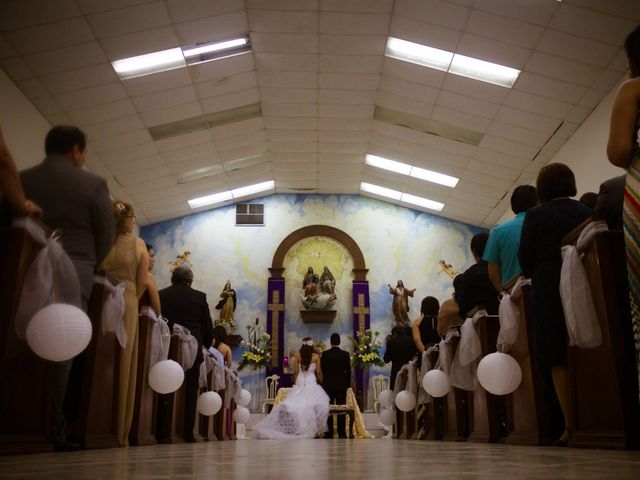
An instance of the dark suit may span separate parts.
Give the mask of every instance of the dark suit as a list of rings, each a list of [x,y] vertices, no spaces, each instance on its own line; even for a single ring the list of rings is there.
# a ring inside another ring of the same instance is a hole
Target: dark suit
[[[179,324],[189,329],[190,333],[197,339],[199,346],[195,362],[191,368],[185,372],[185,389],[184,436],[185,440],[192,440],[198,391],[198,384],[200,365],[203,360],[201,346],[210,347],[213,339],[213,326],[205,293],[193,289],[185,284],[175,284],[159,291],[160,301],[162,308],[162,315],[168,320],[169,326],[172,330],[174,324]]]
[[[393,390],[395,383],[396,376],[402,367],[415,357],[417,349],[411,337],[404,335],[396,335],[398,336],[393,336],[388,339],[384,356],[385,363],[391,362],[390,388]]]
[[[623,214],[624,192],[626,180],[626,175],[622,175],[603,182],[600,186],[598,197],[593,212],[592,218],[595,220],[605,220],[609,228],[619,230],[623,229]]]
[[[455,277],[453,284],[455,291],[455,298],[459,306],[460,314],[461,318],[466,318],[467,314],[475,307],[481,305],[485,307],[488,314],[493,315],[498,313],[499,306],[498,293],[490,280],[488,273],[488,265],[486,261],[480,260],[463,273]]]
[[[43,222],[52,228],[60,230],[62,234],[60,242],[76,268],[80,283],[82,307],[86,313],[93,283],[93,279],[96,268],[109,252],[115,240],[115,225],[113,209],[105,179],[74,165],[71,161],[62,155],[54,154],[48,156],[38,165],[21,172],[20,177],[26,196],[37,203],[43,210]],[[52,420],[50,438],[55,447],[65,444],[63,404],[72,363],[75,365],[68,395],[71,406],[69,412],[72,416],[76,414],[81,390],[83,364],[85,356],[81,354],[74,361],[58,362],[55,365]]]
[[[341,349],[337,346],[333,346],[332,348],[324,352],[321,357],[321,368],[323,375],[323,387],[329,397],[331,403],[342,405],[346,403],[346,393],[351,384],[351,366],[349,353]],[[346,438],[346,432],[345,419],[344,415],[338,415],[338,434],[340,438]],[[333,418],[329,416],[327,437],[333,438]]]

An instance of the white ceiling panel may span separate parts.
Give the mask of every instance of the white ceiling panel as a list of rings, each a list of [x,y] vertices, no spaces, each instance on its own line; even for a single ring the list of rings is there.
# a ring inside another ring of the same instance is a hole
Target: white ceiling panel
[[[542,27],[530,23],[492,14],[478,10],[474,10],[470,16],[466,29],[473,34],[480,36],[485,37],[526,48],[534,48],[538,42],[544,30]]]
[[[240,35],[246,34],[249,29],[245,12],[239,11],[216,16],[175,24],[175,30],[181,45],[190,45],[200,43],[217,41]]]
[[[171,22],[164,2],[154,2],[90,15],[87,17],[92,28],[98,38],[109,38],[167,25]]]
[[[508,0],[165,0],[61,1],[27,0],[0,3],[0,66],[50,122],[76,123],[89,134],[89,168],[106,177],[114,195],[132,200],[141,224],[190,213],[186,199],[275,177],[278,192],[357,194],[363,180],[445,202],[442,217],[490,227],[508,207],[508,193],[519,183],[532,181],[542,165],[548,163],[625,73],[627,61],[620,42],[640,18],[640,7],[626,0]],[[505,88],[384,56],[388,35],[522,69],[514,88]],[[121,81],[108,60],[249,34],[252,52]],[[258,103],[261,111],[244,120],[225,119],[223,124],[153,141],[148,128]],[[368,153],[460,177],[460,183],[451,189],[363,164]],[[458,141],[425,132],[438,126],[443,134],[459,138],[473,130],[477,136]],[[176,184],[185,173],[196,173],[207,167],[208,177]]]

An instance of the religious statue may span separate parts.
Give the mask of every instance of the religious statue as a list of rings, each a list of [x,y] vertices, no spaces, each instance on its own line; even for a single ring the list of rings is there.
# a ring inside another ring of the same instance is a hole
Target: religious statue
[[[182,266],[191,267],[192,265],[190,261],[191,257],[191,253],[190,251],[186,251],[181,254],[182,255],[177,255],[176,260],[173,262],[169,262],[170,267],[171,266],[170,270],[172,271],[176,268]]]
[[[335,292],[335,286],[336,282],[334,277],[326,265],[320,278],[313,272],[313,268],[309,267],[307,272],[304,277],[303,282],[303,286],[301,296],[302,304],[306,310],[331,310],[337,299]]]
[[[442,273],[443,272],[448,275],[451,279],[453,279],[460,273],[456,271],[455,271],[452,266],[451,264],[447,264],[444,260],[441,260],[437,263],[439,263]]]
[[[214,323],[217,325],[222,325],[226,327],[231,331],[235,330],[234,312],[236,308],[236,294],[235,290],[231,288],[231,282],[227,281],[220,295],[221,299],[218,303],[215,308],[220,310],[220,319]]]
[[[408,297],[413,297],[414,293],[416,289],[408,289],[404,287],[402,280],[398,280],[397,284],[395,288],[388,284],[390,294],[393,295],[392,311],[394,316],[395,324],[408,325],[409,323],[408,313],[409,309],[408,301]]]

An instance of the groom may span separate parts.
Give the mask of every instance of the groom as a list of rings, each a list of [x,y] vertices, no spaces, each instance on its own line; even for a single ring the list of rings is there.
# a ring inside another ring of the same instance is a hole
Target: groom
[[[334,332],[330,338],[332,348],[324,352],[321,357],[321,369],[323,373],[323,387],[329,397],[331,403],[342,405],[346,404],[346,393],[351,384],[351,372],[350,357],[347,352],[339,348],[340,340],[340,335]],[[337,421],[339,438],[346,438],[346,419],[344,415],[338,415]],[[333,416],[328,417],[328,430],[324,438],[333,438]]]

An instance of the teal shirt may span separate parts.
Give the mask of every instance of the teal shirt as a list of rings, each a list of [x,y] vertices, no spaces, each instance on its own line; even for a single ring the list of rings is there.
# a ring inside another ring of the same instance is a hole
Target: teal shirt
[[[483,254],[483,259],[488,262],[493,263],[500,264],[501,270],[501,283],[504,284],[522,272],[518,257],[522,227],[525,218],[526,212],[521,212],[513,219],[495,226],[491,231]]]

